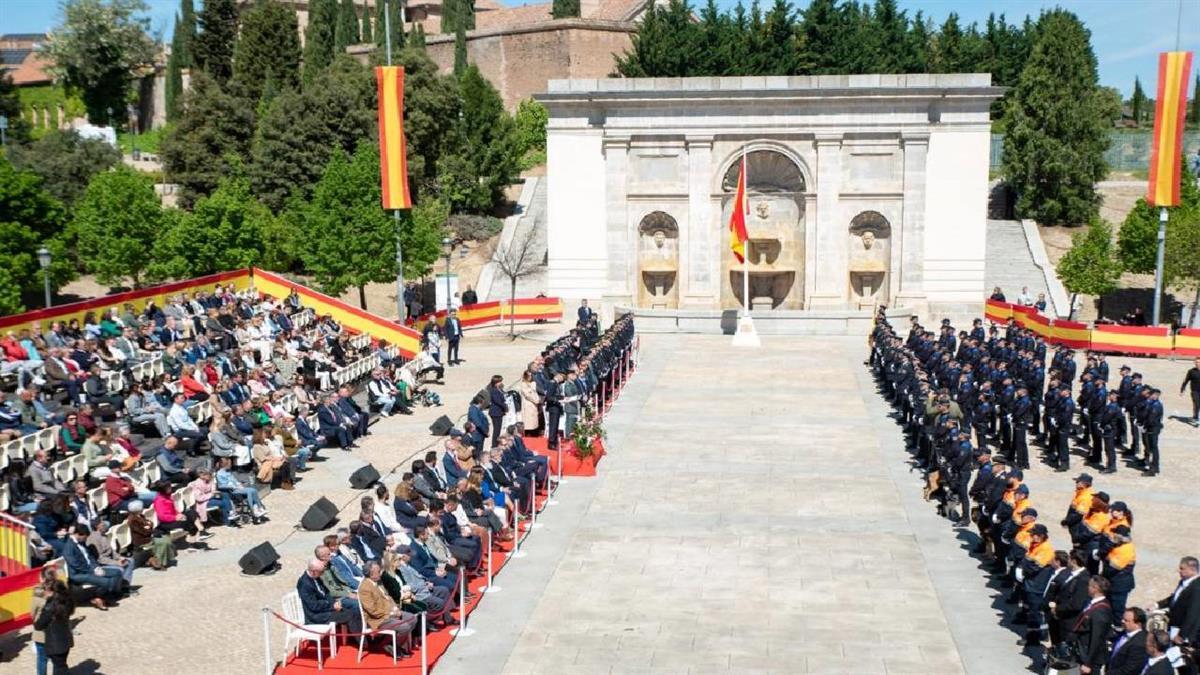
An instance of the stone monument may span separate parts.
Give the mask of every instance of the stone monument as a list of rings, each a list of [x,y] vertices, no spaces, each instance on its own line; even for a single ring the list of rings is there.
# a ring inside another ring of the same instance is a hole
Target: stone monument
[[[548,108],[548,294],[599,299],[608,304],[686,315],[752,308],[756,317],[801,312],[851,312],[866,315],[880,304],[945,315],[974,310],[983,296],[991,102],[1003,92],[984,74],[554,80],[538,98]],[[728,223],[743,154],[746,161],[749,298],[742,297],[743,267],[731,253]]]

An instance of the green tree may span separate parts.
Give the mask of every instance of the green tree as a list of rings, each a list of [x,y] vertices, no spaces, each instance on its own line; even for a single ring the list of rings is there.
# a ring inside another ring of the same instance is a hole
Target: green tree
[[[179,54],[179,64],[181,68],[189,68],[194,65],[193,48],[197,35],[196,18],[193,0],[181,0],[180,7],[172,37],[172,51]]]
[[[904,43],[904,50],[906,61],[903,72],[908,73],[921,73],[928,72],[930,59],[931,32],[929,22],[919,10],[914,16],[910,30]]]
[[[812,59],[812,74],[838,74],[846,72],[847,55],[854,49],[851,45],[855,33],[852,21],[857,19],[857,5],[849,3],[840,8],[836,0],[813,0],[804,12],[801,28],[804,46]]]
[[[965,61],[964,35],[959,23],[959,18],[956,12],[950,12],[940,28],[934,40],[933,60],[932,67],[933,72],[945,73],[960,72]]]
[[[579,0],[553,0],[551,10],[551,14],[552,18],[557,19],[579,17],[581,9]]]
[[[1073,313],[1077,296],[1083,294],[1099,297],[1116,289],[1122,267],[1115,257],[1112,242],[1112,226],[1099,218],[1094,218],[1086,231],[1075,233],[1072,237],[1072,246],[1057,264],[1056,271],[1066,290],[1072,294],[1071,305]]]
[[[546,151],[546,128],[548,121],[548,111],[542,104],[533,99],[525,99],[519,103],[514,119],[518,141],[518,146],[522,155],[532,151]]]
[[[42,49],[51,65],[49,70],[72,91],[78,91],[86,107],[88,120],[97,124],[107,124],[125,119],[123,112],[115,113],[112,120],[107,110],[124,111],[129,100],[136,72],[150,66],[155,58],[156,45],[147,33],[146,5],[140,0],[65,0],[61,6],[62,16],[60,24],[51,31]]]
[[[450,76],[439,75],[437,66],[421,48],[411,46],[399,53],[399,63],[405,67],[405,131],[410,181],[420,197],[437,195],[437,169],[440,158],[447,150],[448,142],[458,122],[460,108],[459,91],[456,81]]]
[[[9,149],[9,157],[16,168],[32,172],[41,178],[46,190],[57,200],[69,207],[80,197],[95,174],[108,170],[121,161],[121,152],[103,140],[82,138],[73,130],[53,130],[26,146],[17,146]]]
[[[350,153],[362,142],[373,138],[377,128],[376,87],[371,72],[348,56],[341,56],[303,91],[283,92],[271,104],[261,120],[253,140],[248,171],[252,188],[259,199],[276,211],[282,209],[293,195],[306,199],[336,147]],[[406,100],[406,109],[412,105]]]
[[[1140,78],[1135,77],[1135,82],[1131,100],[1131,113],[1135,126],[1140,126],[1143,118],[1143,109],[1146,102],[1146,98],[1140,83]]]
[[[1153,274],[1156,268],[1157,244],[1157,235],[1161,208],[1150,205],[1145,198],[1141,198],[1127,215],[1118,232],[1118,257],[1126,271],[1138,274]],[[1200,189],[1196,186],[1194,177],[1187,165],[1187,158],[1183,156],[1181,169],[1180,206],[1167,208],[1169,220],[1168,232],[1181,217],[1181,213],[1200,212]]]
[[[198,18],[199,32],[192,47],[192,54],[195,64],[221,85],[227,83],[232,76],[234,51],[238,36],[239,16],[236,0],[204,0]]]
[[[1190,114],[1193,125],[1200,127],[1200,74],[1198,74],[1195,79],[1192,90],[1193,92]]]
[[[1183,290],[1190,290],[1194,292],[1192,311],[1184,325],[1190,325],[1200,304],[1200,208],[1194,207],[1187,209],[1180,209],[1174,214],[1167,230],[1164,261],[1164,283]]]
[[[184,98],[183,111],[177,124],[167,132],[161,143],[160,149],[164,169],[168,179],[180,185],[179,203],[183,208],[190,207],[199,197],[212,193],[223,177],[229,174],[240,159],[248,157],[255,123],[254,109],[243,100],[231,95],[204,73],[198,72],[192,76],[191,88]]]
[[[155,239],[163,233],[165,223],[163,210],[151,179],[145,175],[123,165],[114,170],[96,175],[74,209],[74,225],[78,238],[80,259],[86,269],[94,274],[102,284],[120,284],[130,278],[135,288],[140,286],[152,259],[148,252],[152,251]]]
[[[0,74],[0,114],[7,116],[9,126],[6,132],[7,142],[15,145],[26,143],[30,138],[30,124],[22,115],[22,106],[19,94],[9,72],[4,70]]]
[[[423,24],[418,23],[412,31],[407,41],[413,48],[420,51],[424,51],[426,47],[426,36],[424,31]]]
[[[364,44],[373,44],[375,39],[372,24],[372,14],[364,7],[361,18],[360,41]],[[380,4],[378,1],[376,4]]]
[[[337,0],[310,0],[303,56],[303,81],[305,86],[311,85],[322,71],[334,61],[334,37],[338,11]]]
[[[633,35],[630,48],[617,59],[616,72],[626,77],[682,77],[696,74],[695,66],[702,61],[699,52],[699,29],[692,19],[692,10],[687,0],[671,0],[667,6],[648,6],[638,30]]]
[[[460,26],[467,30],[475,29],[474,0],[444,0],[443,5],[443,16],[441,24],[441,32],[447,34],[456,32]]]
[[[359,25],[357,17],[357,11],[353,0],[341,0],[338,6],[337,21],[334,34],[334,48],[335,54],[345,53],[346,48],[352,45],[358,44],[360,40]]]
[[[761,47],[753,52],[754,64],[752,68],[757,74],[770,75],[789,75],[807,72],[810,66],[798,42],[794,15],[791,5],[785,0],[775,0],[771,8],[766,14],[762,22],[757,43]]]
[[[273,88],[272,96],[285,89],[294,88],[299,86],[301,49],[299,39],[297,16],[293,7],[274,0],[261,0],[243,14],[241,32],[234,52],[233,77],[237,90],[256,102],[262,98],[269,82]]]
[[[453,72],[456,76],[461,76],[469,62],[466,41],[466,31],[464,27],[460,25],[455,32],[455,40]]]
[[[299,207],[304,245],[300,252],[306,271],[314,276],[318,286],[323,292],[337,296],[352,288],[358,288],[360,305],[366,310],[365,285],[372,282],[386,282],[395,278],[394,250],[396,239],[396,224],[391,215],[381,209],[381,190],[378,147],[372,143],[363,143],[351,158],[339,149],[335,151],[313,190],[311,199]],[[435,243],[433,257],[421,259],[418,254],[419,247],[405,250],[405,273],[423,273],[437,256]],[[405,218],[411,227],[413,219]]]
[[[1098,85],[1096,58],[1091,48],[1089,32],[1073,14],[1064,10],[1052,10],[1041,15],[1034,48],[1014,90],[1006,110],[1003,169],[1007,181],[1017,194],[1016,211],[1019,217],[1034,219],[1043,224],[1075,224],[1089,221],[1098,213],[1099,199],[1094,185],[1108,173],[1104,153],[1108,145],[1111,114],[1109,99]]]
[[[253,197],[245,178],[235,177],[223,181],[216,191],[196,202],[191,213],[176,211],[168,228],[155,242],[149,276],[154,279],[187,278],[234,269],[255,266],[277,269],[289,267],[288,246],[279,247],[280,237],[287,235],[280,220],[272,211]]]
[[[33,295],[42,291],[43,275],[35,253],[41,246],[45,246],[52,252],[53,262],[50,272],[52,288],[56,289],[74,277],[74,266],[63,230],[64,208],[44,187],[42,179],[33,172],[17,170],[4,156],[0,154],[0,316],[24,311],[23,294]]]
[[[465,69],[459,81],[462,111],[452,137],[454,151],[443,156],[437,165],[439,193],[457,211],[480,213],[489,211],[501,201],[504,188],[513,182],[518,174],[521,154],[515,124],[505,110],[499,94],[473,64]]]
[[[178,107],[179,99],[183,92],[182,69],[178,51],[173,47],[168,57],[167,62],[164,89],[166,119],[173,123],[178,117]],[[175,24],[178,31],[179,19],[177,15]]]
[[[872,17],[871,32],[878,36],[879,49],[877,54],[874,72],[885,73],[906,73],[907,64],[913,57],[907,52],[911,45],[907,39],[909,29],[907,15],[899,9],[895,0],[876,0]]]

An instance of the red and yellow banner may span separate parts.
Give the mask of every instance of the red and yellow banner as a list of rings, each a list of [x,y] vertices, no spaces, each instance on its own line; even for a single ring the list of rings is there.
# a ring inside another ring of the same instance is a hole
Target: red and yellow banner
[[[1177,356],[1200,356],[1200,329],[1182,329],[1175,335],[1174,346],[1174,354]]]
[[[1169,326],[1149,326],[1145,327],[1098,324],[1092,328],[1090,340],[1092,350],[1118,352],[1128,354],[1170,355],[1174,344]]]
[[[1162,52],[1159,57],[1159,70],[1154,127],[1149,173],[1147,200],[1151,205],[1165,207],[1178,206],[1180,198],[1181,161],[1188,88],[1192,58],[1192,52]]]
[[[1007,323],[1008,319],[1013,316],[1013,305],[1005,302],[988,299],[985,303],[985,316],[987,320],[993,323]]]
[[[744,151],[740,163],[738,181],[729,223],[730,235],[730,244],[733,255],[739,263],[745,262],[745,245],[748,239],[748,235],[745,218],[748,212],[748,202],[746,194],[746,173],[747,165]]]
[[[312,308],[318,316],[328,315],[352,332],[369,334],[375,341],[384,340],[397,347],[403,358],[412,358],[420,349],[420,335],[416,331],[380,317],[264,270],[253,269],[255,288],[262,294],[282,299],[288,296],[292,290],[296,290],[303,306]]]
[[[378,122],[382,192],[382,207],[386,210],[411,209],[412,203],[407,176],[406,149],[403,127],[404,95],[404,68],[397,66],[381,66],[375,68],[378,88]]]
[[[541,297],[537,298],[519,298],[512,301],[495,301],[456,308],[463,327],[468,328],[493,325],[512,319],[518,321],[533,321],[537,320],[556,321],[562,318],[564,307],[560,298]],[[431,320],[442,326],[447,315],[446,310],[439,311],[418,316],[413,322],[413,327],[421,332]]]
[[[9,316],[0,317],[0,332],[11,330],[19,332],[22,328],[29,328],[31,323],[38,321],[43,332],[49,329],[51,322],[75,319],[82,323],[87,313],[94,313],[98,320],[104,311],[111,308],[120,313],[126,303],[131,304],[136,312],[140,313],[151,299],[161,308],[169,303],[172,297],[183,294],[189,298],[194,293],[202,291],[211,292],[219,285],[225,288],[231,287],[239,291],[250,287],[252,283],[250,270],[242,269],[209,275],[188,280],[153,286],[131,291],[107,295],[97,298]]]
[[[1091,342],[1091,332],[1088,324],[1079,322],[1056,319],[1052,323],[1052,332],[1051,339],[1053,343],[1065,345],[1074,349],[1089,349]]]
[[[7,576],[0,577],[0,635],[17,630],[31,623],[30,613],[33,596],[33,589],[40,582],[41,568],[30,569]]]

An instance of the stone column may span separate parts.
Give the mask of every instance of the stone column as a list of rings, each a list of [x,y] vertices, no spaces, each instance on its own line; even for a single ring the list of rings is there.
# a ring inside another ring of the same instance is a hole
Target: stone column
[[[711,219],[712,212],[711,195],[713,135],[688,136],[685,140],[688,154],[688,224],[680,233],[680,257],[679,261],[680,307],[708,308],[719,307],[721,290],[712,281],[720,277],[718,270],[720,262],[719,249],[721,230],[712,226]]]
[[[926,167],[929,143],[929,132],[903,131],[901,135],[901,143],[903,154],[903,195],[901,232],[899,237],[894,237],[893,246],[899,245],[899,255],[893,254],[893,259],[899,260],[899,270],[893,267],[892,275],[899,278],[899,286],[896,290],[895,300],[898,306],[910,306],[924,301],[925,295],[923,286],[925,250],[924,246],[926,185]]]
[[[605,299],[631,305],[636,299],[636,291],[630,287],[630,281],[636,273],[636,255],[631,252],[636,250],[635,242],[631,237],[627,211],[628,158],[630,139],[629,135],[619,136],[606,136],[603,141],[605,161],[606,202],[607,284]]]
[[[808,222],[816,229],[813,238],[815,245],[808,253],[806,263],[814,268],[814,284],[810,294],[811,306],[815,308],[845,306],[848,284],[845,238],[847,229],[839,222],[842,164],[841,163],[843,133],[818,132],[815,136],[814,144],[817,156],[815,172],[816,194],[816,216]]]

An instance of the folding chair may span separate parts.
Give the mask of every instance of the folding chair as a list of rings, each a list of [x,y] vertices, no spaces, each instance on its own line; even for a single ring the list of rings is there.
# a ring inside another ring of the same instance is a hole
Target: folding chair
[[[304,611],[297,591],[291,591],[284,595],[281,602],[283,616],[289,623],[285,623],[285,653],[291,650],[291,642],[295,640],[295,655],[299,655],[301,644],[306,641],[314,642],[317,647],[318,669],[323,669],[323,663],[322,642],[325,637],[329,637],[329,655],[331,659],[336,653],[336,624],[332,622],[325,624],[309,624],[305,622]]]

